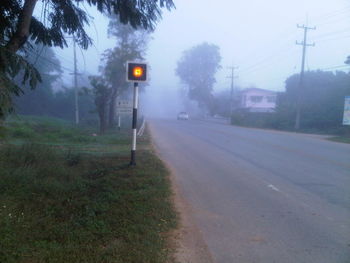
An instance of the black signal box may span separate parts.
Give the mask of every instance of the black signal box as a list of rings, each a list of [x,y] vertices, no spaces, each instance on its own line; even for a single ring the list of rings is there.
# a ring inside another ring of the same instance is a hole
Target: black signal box
[[[147,65],[146,63],[132,62],[127,62],[127,81],[132,82],[143,82],[147,81]]]

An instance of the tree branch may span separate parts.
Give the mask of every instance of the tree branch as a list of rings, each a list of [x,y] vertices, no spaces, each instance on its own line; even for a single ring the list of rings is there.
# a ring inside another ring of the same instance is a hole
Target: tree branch
[[[29,35],[29,31],[32,17],[35,6],[37,2],[37,0],[25,0],[19,19],[16,31],[15,33],[10,39],[6,46],[7,49],[12,52],[17,52],[24,44],[26,42]]]

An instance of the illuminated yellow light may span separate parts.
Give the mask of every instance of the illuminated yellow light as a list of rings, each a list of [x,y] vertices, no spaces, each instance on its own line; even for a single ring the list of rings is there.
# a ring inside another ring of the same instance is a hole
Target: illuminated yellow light
[[[133,76],[137,78],[139,78],[143,76],[143,68],[138,66],[134,68],[133,71]]]

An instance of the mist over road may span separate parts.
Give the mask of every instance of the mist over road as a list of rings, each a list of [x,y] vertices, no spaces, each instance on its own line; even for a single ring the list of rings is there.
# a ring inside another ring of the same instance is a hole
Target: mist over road
[[[193,216],[216,262],[225,263],[243,262],[270,263],[274,262],[283,263],[308,262],[327,263],[350,262],[350,145],[331,142],[324,140],[318,136],[236,127],[220,123],[200,121],[152,120],[149,123],[156,147],[163,158],[173,170],[181,192],[193,209]]]

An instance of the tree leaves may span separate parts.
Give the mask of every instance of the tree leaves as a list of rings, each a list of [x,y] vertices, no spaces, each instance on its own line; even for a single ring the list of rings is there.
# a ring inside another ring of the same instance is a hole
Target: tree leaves
[[[155,27],[156,23],[161,17],[161,8],[166,8],[169,10],[175,7],[172,0],[136,0],[117,0],[115,1],[110,1],[110,6],[108,3],[108,10],[117,15],[118,15],[121,22],[127,24],[127,23],[131,25],[135,28],[140,27],[153,30]]]
[[[326,130],[341,126],[343,114],[344,97],[350,94],[350,74],[340,71],[334,73],[330,71],[306,71],[304,77],[304,83],[300,91],[298,86],[299,74],[291,75],[286,81],[286,92],[279,96],[278,105],[276,112],[278,116],[285,124],[285,128],[289,128],[293,127],[296,108],[296,101],[298,92],[301,92],[301,128]]]
[[[210,108],[211,106],[213,96],[212,94],[213,86],[216,82],[215,75],[217,71],[221,68],[220,64],[221,58],[219,51],[219,47],[213,44],[203,43],[183,52],[183,55],[177,64],[176,73],[180,78],[183,83],[187,86],[189,99],[196,100],[199,104],[199,106]]]
[[[0,74],[0,118],[4,117],[7,112],[13,112],[12,103],[12,95],[20,96],[23,92],[19,85],[14,82],[13,80],[17,75],[21,73],[23,74],[22,81],[22,85],[29,84],[31,88],[34,88],[41,79],[40,75],[36,68],[31,64],[26,61],[22,56],[8,51],[5,47],[0,46],[0,69],[1,67]],[[2,65],[6,65],[5,67]]]
[[[350,66],[350,57],[349,55],[344,63],[346,64],[349,64]]]
[[[19,86],[11,82],[13,77],[23,70],[23,83],[28,82],[30,86],[34,88],[40,78],[38,71],[31,65],[24,60],[21,54],[15,54],[19,50],[23,50],[23,47],[28,37],[37,44],[41,44],[47,46],[57,46],[62,48],[67,46],[65,35],[74,35],[77,42],[83,49],[87,49],[92,43],[92,39],[86,33],[84,26],[89,24],[89,16],[81,7],[84,2],[96,7],[102,13],[115,14],[122,23],[129,24],[135,28],[140,27],[148,29],[154,29],[156,23],[161,17],[161,8],[169,9],[174,8],[174,4],[172,0],[69,0],[43,0],[43,15],[41,19],[32,16],[33,9],[37,1],[29,0],[1,0],[0,11],[0,46],[2,50],[0,60],[0,74],[1,78],[0,85],[1,92],[0,111],[3,113],[11,107],[9,106],[11,94],[19,95],[21,90]],[[26,4],[33,8],[24,9]],[[30,22],[28,15],[33,17]],[[13,54],[9,54],[10,49]],[[25,16],[26,20],[22,20]]]
[[[103,61],[106,63],[102,71],[106,79],[111,85],[113,89],[119,89],[120,94],[123,90],[123,89],[127,88],[125,75],[126,69],[126,61],[131,60],[142,60],[146,50],[149,39],[150,41],[149,31],[141,29],[136,30],[129,25],[124,25],[119,22],[115,17],[111,17],[111,20],[109,24],[109,34],[115,37],[117,42],[115,48],[106,50],[103,55]]]
[[[89,76],[90,83],[93,88],[92,91],[95,99],[95,103],[97,111],[99,116],[100,122],[100,132],[103,133],[105,132],[107,121],[107,107],[110,100],[111,89],[103,77],[99,76]]]

